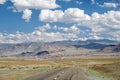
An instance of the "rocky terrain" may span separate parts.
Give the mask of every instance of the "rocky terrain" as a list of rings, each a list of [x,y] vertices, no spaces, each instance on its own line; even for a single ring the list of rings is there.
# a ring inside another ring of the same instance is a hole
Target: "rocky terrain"
[[[101,50],[104,52],[120,52],[120,44],[116,45],[111,45],[107,47],[106,47],[103,49]]]
[[[90,40],[88,41],[65,41],[51,42],[47,43],[35,42],[26,43],[12,44],[0,44],[0,56],[18,56],[16,57],[24,56],[28,57],[29,56],[36,56],[41,57],[45,56],[50,57],[58,57],[75,56],[86,56],[103,55],[120,55],[120,43],[119,46],[117,42],[107,41],[109,42],[102,40]]]

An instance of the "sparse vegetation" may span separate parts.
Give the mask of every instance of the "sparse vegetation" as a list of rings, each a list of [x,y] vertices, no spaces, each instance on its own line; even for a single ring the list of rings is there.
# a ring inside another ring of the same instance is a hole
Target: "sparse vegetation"
[[[120,63],[118,61],[117,63],[107,64],[98,65],[90,67],[90,69],[94,70],[102,74],[103,75],[110,76],[108,77],[113,77],[114,79],[115,80],[119,80],[120,78]]]
[[[0,80],[20,80],[25,77],[28,76],[35,74],[46,73],[52,70],[58,69],[64,67],[85,67],[91,69],[89,70],[93,70],[99,73],[101,73],[110,76],[114,78],[114,80],[119,80],[120,78],[120,66],[119,68],[120,64],[120,58],[118,57],[91,57],[93,58],[87,57],[80,57],[82,58],[78,57],[80,58],[66,58],[50,59],[29,59],[23,58],[25,59],[21,58],[23,59],[17,58],[18,59],[14,58],[8,58],[10,59],[5,58],[1,58],[0,61]]]

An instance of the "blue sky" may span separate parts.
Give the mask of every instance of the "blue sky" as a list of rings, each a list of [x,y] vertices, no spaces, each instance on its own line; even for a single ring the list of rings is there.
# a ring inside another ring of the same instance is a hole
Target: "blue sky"
[[[15,43],[33,41],[50,41],[69,40],[78,40],[97,39],[109,39],[116,40],[120,41],[120,0],[23,0],[0,0],[0,43]]]

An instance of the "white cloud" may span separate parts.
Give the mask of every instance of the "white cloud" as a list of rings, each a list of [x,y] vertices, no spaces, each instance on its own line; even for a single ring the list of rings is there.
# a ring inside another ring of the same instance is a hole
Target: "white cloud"
[[[90,18],[86,13],[85,15],[84,10],[81,10],[77,8],[69,8],[63,12],[62,10],[53,10],[55,11],[49,10],[42,10],[39,16],[39,18],[41,21],[50,22],[60,22],[69,23],[73,23],[87,20],[91,19]]]
[[[91,21],[89,22],[88,23],[92,24],[101,28],[102,28],[114,29],[112,30],[116,29],[114,30],[120,29],[119,25],[120,27],[120,22],[119,24],[120,20],[120,16],[119,18],[120,14],[120,11],[108,11],[107,13],[101,14],[97,13],[93,13],[91,17]],[[91,22],[92,20],[92,23],[89,23]]]
[[[13,3],[15,8],[19,11],[21,11],[27,9],[52,9],[60,7],[60,6],[56,4],[56,0],[11,0],[12,4]]]
[[[0,33],[0,43],[17,43],[30,42],[34,42],[38,41],[45,42],[60,41],[65,40],[80,40],[95,39],[109,39],[116,40],[120,41],[120,30],[110,31],[112,32],[108,31],[104,32],[102,29],[99,33],[99,27],[95,27],[98,25],[96,23],[96,26],[93,26],[91,25],[95,24],[94,23],[92,24],[86,24],[89,25],[93,27],[90,28],[92,29],[96,28],[96,31],[90,32],[85,30],[81,30],[79,27],[79,25],[74,25],[67,27],[55,26],[57,25],[52,26],[49,24],[48,24],[41,26],[37,27],[33,32],[29,33],[25,33],[17,31],[15,34],[4,34]],[[105,29],[107,29],[106,27]],[[54,33],[53,31],[54,29]],[[85,33],[82,33],[83,32]]]
[[[39,18],[41,21],[50,22],[57,22],[57,21],[62,19],[64,14],[62,10],[57,10],[53,11],[49,10],[41,10],[41,15],[40,13]]]
[[[57,3],[56,5],[56,0],[10,0],[13,4],[13,6],[7,8],[14,10],[12,11],[15,12],[22,12],[23,10],[23,14],[22,18],[26,20],[27,23],[31,17],[32,11],[32,9],[38,9],[36,10],[47,9],[54,9],[60,7]]]
[[[0,0],[0,4],[4,4],[6,1],[7,0]]]
[[[104,4],[103,5],[99,5],[100,7],[111,8],[117,8],[120,4],[116,3],[104,2]]]
[[[18,31],[15,34],[2,34],[2,33],[0,33],[0,43],[22,43],[22,42],[36,42],[36,41],[42,41],[42,42],[61,41],[61,40],[70,40],[71,39],[71,40],[78,39],[78,36],[77,35],[78,33],[75,33],[76,31],[78,31],[78,28],[76,26],[73,25],[73,26],[70,27],[70,29],[68,28],[69,30],[65,33],[59,31],[61,29],[59,28],[60,27],[55,25],[55,26],[51,26],[50,24],[46,24],[47,25],[39,26],[39,27],[37,27],[33,32],[30,33],[23,33],[23,32],[20,32]],[[57,28],[57,30],[54,33],[53,31],[50,31],[50,30],[55,30],[55,28],[54,28],[56,26]],[[65,28],[64,26],[63,28]],[[48,32],[47,30],[49,30]],[[72,30],[72,33],[71,30]],[[73,29],[73,30],[72,29]]]
[[[25,9],[23,12],[22,18],[25,19],[26,22],[29,22],[32,14],[32,11],[28,9]]]
[[[98,27],[104,28],[105,27],[110,29],[114,28],[112,29],[120,29],[120,22],[119,24],[120,20],[120,11],[109,11],[103,14],[100,14],[96,12],[93,13],[92,16],[90,16],[84,13],[84,10],[81,10],[77,8],[70,8],[64,11],[64,12],[60,10],[54,10],[56,11],[48,10],[42,10],[40,15],[39,17],[41,21],[46,22],[54,22],[69,23],[77,23],[82,25],[93,26],[91,27],[98,25]]]
[[[65,32],[66,34],[66,32],[69,33],[74,33],[76,35],[80,33],[81,32],[79,28],[75,25],[70,26],[72,27],[58,27],[57,30],[61,30]]]
[[[77,8],[70,8],[64,11],[58,10],[56,11],[55,9],[54,11],[50,10],[46,10],[45,12],[43,10],[42,15],[40,13],[40,20],[42,21],[49,22],[53,22],[68,23],[78,24],[80,26],[84,26],[90,28],[93,33],[94,33],[101,38],[103,35],[103,38],[108,38],[112,39],[111,38],[119,40],[120,35],[119,30],[120,32],[120,11],[112,11],[112,10],[102,14],[100,14],[96,12],[94,12],[91,16],[87,14],[84,13],[84,10],[81,10]],[[64,31],[68,31],[71,29],[65,28],[63,28]],[[59,16],[55,14],[60,13]],[[115,34],[116,32],[116,36]],[[45,14],[45,17],[44,15]],[[98,34],[100,35],[97,35]]]
[[[64,13],[63,18],[61,22],[67,22],[65,23],[69,22],[67,23],[78,22],[88,20],[91,18],[86,14],[85,15],[84,10],[80,10],[79,8],[68,8],[68,9],[64,11]]]
[[[90,28],[91,28],[92,32],[93,32],[100,35],[105,38],[112,38],[118,40],[120,40],[120,32],[119,34],[120,28],[120,11],[109,11],[106,13],[102,14],[96,13],[96,12],[92,14],[91,19],[91,20],[86,22],[82,22],[81,26],[82,25],[87,26]]]
[[[50,24],[47,24],[36,28],[36,30],[41,30],[39,31],[44,32],[51,29],[51,28]]]

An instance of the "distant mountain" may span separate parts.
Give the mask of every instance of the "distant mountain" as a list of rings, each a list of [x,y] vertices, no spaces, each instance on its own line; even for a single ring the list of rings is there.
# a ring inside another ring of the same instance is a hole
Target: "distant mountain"
[[[91,39],[89,40],[85,40],[88,42],[93,43],[97,43],[110,44],[118,44],[119,42],[114,40],[104,39],[94,40],[96,39]]]
[[[60,56],[58,55],[63,56],[67,56],[71,55],[73,56],[78,55],[78,56],[87,54],[94,50],[98,50],[104,52],[119,52],[120,50],[120,45],[116,45],[118,46],[115,45],[119,43],[117,41],[105,40],[91,40],[83,41],[77,40],[79,41],[59,41],[46,43],[36,42],[25,43],[13,44],[0,44],[0,56],[44,56],[46,55],[53,56],[51,55]]]
[[[106,52],[112,53],[115,52],[120,52],[120,44],[118,45],[111,45],[102,49],[101,51]]]
[[[75,48],[80,48],[81,47],[89,49],[102,49],[108,46],[109,46],[109,45],[97,43],[90,43],[83,45],[79,44],[78,46],[78,44],[73,46],[77,47]]]
[[[58,52],[62,51],[68,47],[65,45],[56,44],[46,43],[32,42],[31,43],[27,43],[15,44],[1,44],[0,47],[0,56],[10,56],[17,55],[22,56],[35,55],[39,55],[48,54],[49,52],[52,53]]]
[[[118,45],[113,48],[114,53],[115,52],[120,52],[120,44]]]

